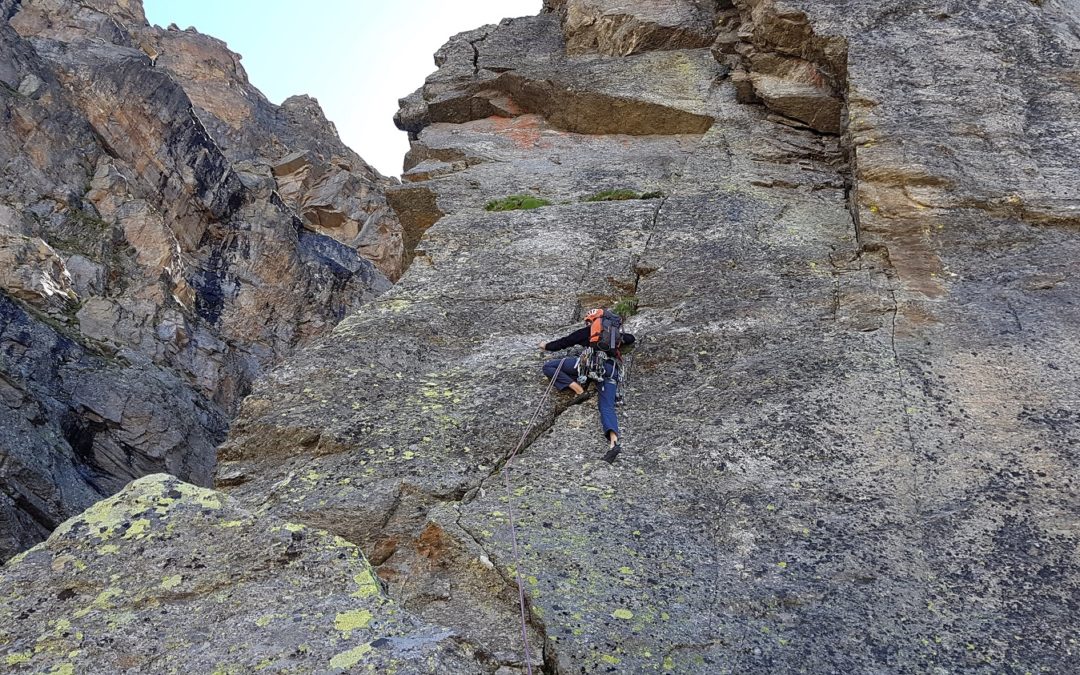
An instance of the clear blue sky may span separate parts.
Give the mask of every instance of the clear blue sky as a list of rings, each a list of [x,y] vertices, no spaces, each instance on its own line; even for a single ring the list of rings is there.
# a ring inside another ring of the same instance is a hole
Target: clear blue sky
[[[243,56],[243,64],[251,81],[275,104],[294,94],[308,94],[317,98],[347,144],[385,175],[399,176],[408,145],[406,134],[395,129],[392,119],[398,100],[421,86],[425,77],[435,70],[432,55],[451,35],[508,17],[535,15],[541,10],[542,0],[467,0],[456,2],[444,0],[263,0],[143,0],[149,22],[165,27],[174,22],[182,29],[192,26],[201,32],[225,40],[231,49]]]

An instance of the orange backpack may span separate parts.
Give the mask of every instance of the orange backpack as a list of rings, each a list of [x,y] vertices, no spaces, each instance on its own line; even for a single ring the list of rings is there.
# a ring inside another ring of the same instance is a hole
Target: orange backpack
[[[608,310],[598,308],[591,311],[585,316],[585,322],[590,326],[590,346],[610,355],[617,356],[622,342],[622,318],[617,314]]]

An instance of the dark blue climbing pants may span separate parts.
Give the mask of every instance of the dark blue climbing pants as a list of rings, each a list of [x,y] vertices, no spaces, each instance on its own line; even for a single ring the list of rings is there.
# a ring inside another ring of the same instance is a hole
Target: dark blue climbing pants
[[[615,406],[616,402],[617,383],[615,378],[616,364],[615,360],[609,360],[604,363],[605,375],[604,382],[600,385],[598,395],[598,407],[604,438],[608,440],[609,432],[613,432],[618,436],[619,430]],[[543,367],[543,373],[548,379],[555,377],[555,388],[561,391],[569,387],[577,379],[576,357],[568,357],[547,361]]]

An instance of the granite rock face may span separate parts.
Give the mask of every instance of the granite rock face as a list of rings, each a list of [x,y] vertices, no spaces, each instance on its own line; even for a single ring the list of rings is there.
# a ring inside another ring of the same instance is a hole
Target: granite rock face
[[[391,184],[343,145],[313,99],[298,96],[274,107],[248,82],[237,57],[219,41],[191,32],[148,27],[139,2],[49,2],[4,0],[0,25],[0,157],[4,175],[0,188],[0,377],[5,392],[0,436],[0,559],[42,539],[58,523],[147,472],[166,471],[208,486],[227,423],[257,375],[391,285],[387,279],[400,273],[402,235],[382,193]],[[305,156],[306,176],[288,191],[274,169],[297,152]]]
[[[735,1],[713,4],[713,38],[689,49],[663,43],[638,53],[573,52],[572,6],[607,11],[617,3],[548,1],[544,13],[454,36],[435,57],[439,70],[403,102],[397,120],[413,141],[404,182],[387,193],[402,222],[407,272],[393,289],[351,315],[255,385],[219,454],[217,484],[253,513],[328,531],[360,547],[396,605],[426,624],[448,627],[480,671],[589,672],[757,673],[818,672],[1069,672],[1076,659],[1080,577],[1078,277],[1076,120],[1053,112],[1079,108],[1080,15],[1070,3],[1004,4]],[[639,302],[628,328],[639,336],[620,413],[625,451],[608,466],[593,403],[545,393],[536,344],[577,327],[585,310],[629,297]],[[500,213],[483,210],[489,201],[524,192],[553,202],[548,208]],[[656,3],[624,2],[619,11],[645,26]],[[584,199],[611,190],[630,190],[650,198],[609,202]],[[288,613],[310,601],[283,597],[265,611]],[[517,579],[524,585],[528,619],[522,642]],[[623,24],[596,22],[610,45]],[[23,573],[30,557],[5,567],[4,580]],[[506,487],[501,469],[523,439]],[[12,602],[20,613],[37,601],[32,595]],[[103,553],[79,544],[91,561]]]
[[[387,599],[356,546],[326,532],[254,514],[223,495],[159,474],[138,480],[113,497],[61,525],[46,542],[15,558],[0,584],[0,651],[8,672],[163,673],[213,672],[342,673],[366,669],[372,672],[482,672],[450,631],[421,623]],[[26,607],[26,598],[37,588],[50,588],[49,597]],[[280,606],[282,602],[295,602],[291,610]]]

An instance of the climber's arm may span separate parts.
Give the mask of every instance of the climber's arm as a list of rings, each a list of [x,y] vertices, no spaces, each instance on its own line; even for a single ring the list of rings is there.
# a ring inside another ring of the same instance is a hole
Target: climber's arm
[[[584,327],[562,338],[546,343],[541,343],[540,348],[545,351],[553,352],[562,350],[572,346],[587,346],[590,334],[588,327]]]

